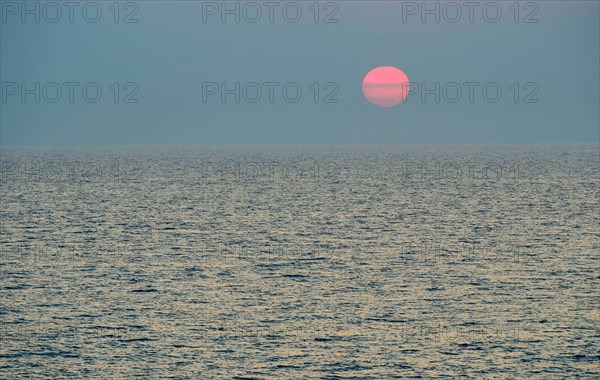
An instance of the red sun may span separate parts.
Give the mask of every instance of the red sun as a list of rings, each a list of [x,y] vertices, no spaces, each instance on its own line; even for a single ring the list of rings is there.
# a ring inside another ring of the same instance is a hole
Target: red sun
[[[364,78],[362,88],[365,98],[372,103],[381,107],[392,107],[404,101],[408,95],[409,89],[409,79],[403,71],[394,67],[388,66],[381,66],[370,71]]]

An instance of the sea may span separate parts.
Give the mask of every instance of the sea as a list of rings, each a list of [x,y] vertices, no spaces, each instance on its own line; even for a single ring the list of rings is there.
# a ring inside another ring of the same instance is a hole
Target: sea
[[[570,145],[222,146],[20,147],[2,146],[0,157],[0,379],[396,379],[599,379],[600,373],[599,339],[600,335],[600,150],[597,144]]]

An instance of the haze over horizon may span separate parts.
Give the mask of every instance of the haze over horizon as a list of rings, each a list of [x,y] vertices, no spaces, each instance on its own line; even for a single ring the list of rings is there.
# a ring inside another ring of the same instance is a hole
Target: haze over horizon
[[[118,12],[101,2],[101,18],[93,23],[94,9],[75,8],[71,23],[65,7],[56,23],[55,8],[41,8],[36,16],[7,6],[3,0],[0,28],[0,93],[0,144],[13,145],[308,144],[364,144],[583,143],[600,141],[599,88],[599,2],[586,1],[520,2],[519,11],[500,1],[501,16],[495,19],[493,6],[482,13],[485,3],[473,10],[469,21],[469,9],[461,7],[462,17],[442,1],[437,15],[413,7],[421,2],[357,1],[320,2],[318,11],[307,2],[298,2],[302,14],[295,23],[293,6],[282,14],[283,3],[273,10],[271,23],[267,8],[261,5],[262,16],[255,23],[257,9],[246,8],[244,3],[227,2],[238,14],[221,9],[221,2],[135,2],[135,8],[122,3]],[[375,67],[388,65],[402,69],[417,87],[405,103],[387,109],[368,103],[361,91],[363,77]],[[498,88],[503,93],[498,101],[493,99]],[[102,92],[98,101],[93,99],[98,88]],[[297,88],[303,93],[296,102]]]

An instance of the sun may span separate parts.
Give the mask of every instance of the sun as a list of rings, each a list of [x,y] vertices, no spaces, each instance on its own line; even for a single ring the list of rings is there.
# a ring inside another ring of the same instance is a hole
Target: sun
[[[369,102],[381,107],[391,107],[403,102],[407,97],[409,90],[409,80],[406,74],[401,70],[397,68],[389,66],[381,66],[372,70],[364,77],[363,81],[362,90],[365,97]]]

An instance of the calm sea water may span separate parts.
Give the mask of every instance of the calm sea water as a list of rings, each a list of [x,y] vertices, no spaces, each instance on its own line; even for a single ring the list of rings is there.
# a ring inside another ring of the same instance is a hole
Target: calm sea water
[[[600,375],[598,349],[599,335],[600,164],[598,146],[466,147],[296,148],[73,148],[69,149],[1,148],[0,249],[1,332],[0,378],[134,378],[255,379],[526,378],[531,379],[596,378]]]

